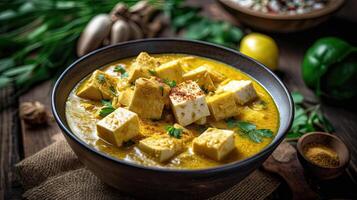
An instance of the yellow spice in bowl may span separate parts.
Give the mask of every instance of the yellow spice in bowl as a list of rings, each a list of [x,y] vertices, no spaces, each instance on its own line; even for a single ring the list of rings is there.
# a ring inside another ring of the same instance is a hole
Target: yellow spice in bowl
[[[316,165],[320,166],[321,167],[331,168],[338,167],[340,162],[338,155],[333,149],[325,145],[316,143],[310,143],[309,145],[308,143],[304,149],[304,154],[308,159],[310,161]]]

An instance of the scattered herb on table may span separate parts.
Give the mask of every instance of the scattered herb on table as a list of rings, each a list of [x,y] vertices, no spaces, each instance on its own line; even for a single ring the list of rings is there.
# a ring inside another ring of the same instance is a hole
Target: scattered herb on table
[[[331,124],[322,113],[321,108],[320,110],[320,104],[308,107],[303,106],[304,98],[301,94],[297,92],[293,92],[292,95],[295,107],[295,113],[294,120],[292,126],[287,135],[288,140],[289,139],[296,139],[300,137],[304,134],[310,132],[321,130],[327,132],[333,132],[334,128]]]
[[[176,128],[173,126],[167,126],[166,129],[167,133],[172,137],[176,137],[174,138],[180,139],[182,135],[183,129],[181,128]]]
[[[263,138],[271,138],[273,137],[273,133],[271,130],[267,129],[257,129],[255,124],[244,121],[240,121],[233,118],[230,118],[226,120],[226,121],[228,128],[237,129],[238,133],[243,136],[247,137],[254,142],[259,143],[263,142]]]
[[[51,78],[76,59],[75,48],[76,42],[85,26],[92,17],[101,13],[107,13],[119,2],[126,2],[131,5],[136,2],[125,0],[83,0],[79,1],[65,0],[58,1],[48,0],[21,0],[9,1],[0,2],[0,24],[2,24],[0,28],[0,88],[13,83],[17,86],[17,94],[24,92],[36,83]]]
[[[164,79],[163,82],[172,88],[176,86],[176,81],[172,80]]]
[[[177,32],[181,32],[183,29],[183,37],[190,39],[201,40],[210,42],[218,44],[232,48],[236,48],[240,41],[243,36],[243,32],[237,27],[227,22],[219,21],[212,20],[207,17],[203,16],[199,14],[200,8],[189,6],[183,5],[183,0],[167,0],[164,5],[163,9],[170,19],[172,28]]]
[[[104,117],[105,117],[111,113],[116,109],[112,106],[111,101],[107,100],[101,100],[101,102],[103,106],[99,112],[99,116]]]

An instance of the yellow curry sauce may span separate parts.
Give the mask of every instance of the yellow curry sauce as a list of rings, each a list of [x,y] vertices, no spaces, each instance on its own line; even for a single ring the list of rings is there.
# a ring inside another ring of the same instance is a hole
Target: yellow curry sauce
[[[77,96],[76,92],[83,82],[82,80],[73,90],[68,97],[66,107],[66,115],[67,121],[72,131],[81,139],[98,150],[116,158],[135,163],[147,166],[151,166],[171,168],[190,169],[208,168],[243,159],[250,157],[258,153],[271,142],[273,138],[263,138],[261,143],[254,142],[247,137],[239,134],[235,134],[235,144],[236,148],[221,161],[216,161],[201,155],[195,154],[192,150],[192,142],[188,142],[184,151],[166,162],[161,163],[138,148],[137,144],[141,137],[134,138],[135,145],[118,147],[107,142],[97,136],[96,128],[96,124],[100,119],[94,115],[102,105],[99,101],[88,100]],[[273,100],[266,90],[261,85],[244,73],[228,65],[206,58],[180,54],[157,54],[152,56],[158,59],[159,63],[165,63],[179,58],[188,63],[182,67],[186,72],[203,65],[224,75],[227,80],[251,80],[258,96],[255,100],[243,106],[240,106],[240,113],[236,118],[242,121],[246,121],[255,124],[258,129],[270,129],[275,135],[279,126],[279,114],[276,106]],[[167,120],[153,120],[140,118],[140,134],[146,136],[157,134],[167,134],[166,127],[175,123],[175,119]],[[214,127],[224,129],[228,129],[226,121],[222,120],[217,122],[209,118],[205,126],[193,124],[184,127],[192,132],[196,138],[203,132],[203,127]],[[128,72],[135,58],[129,58],[115,62],[103,67],[101,71],[112,71],[113,67],[122,64]],[[121,88],[132,87],[128,82],[126,78],[120,78],[118,91],[121,92]],[[263,109],[259,103],[264,102]],[[225,80],[220,84],[225,84]]]

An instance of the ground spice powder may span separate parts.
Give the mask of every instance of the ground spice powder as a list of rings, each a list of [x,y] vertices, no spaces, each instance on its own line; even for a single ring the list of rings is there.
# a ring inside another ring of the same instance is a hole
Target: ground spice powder
[[[324,167],[332,168],[334,167],[338,167],[340,162],[339,159],[338,154],[331,148],[325,145],[316,143],[309,143],[304,149],[304,155],[313,163],[319,166]]]

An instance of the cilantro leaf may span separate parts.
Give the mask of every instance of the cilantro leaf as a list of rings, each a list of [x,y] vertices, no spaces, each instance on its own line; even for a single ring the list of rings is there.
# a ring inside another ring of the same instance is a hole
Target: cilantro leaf
[[[176,81],[172,80],[173,81],[166,79],[164,79],[163,82],[168,85],[172,88],[176,86]]]
[[[167,126],[166,129],[167,133],[172,137],[174,137],[178,139],[180,139],[182,135],[183,129],[179,128],[175,128],[174,126]]]
[[[226,120],[226,121],[228,128],[234,129],[238,129],[240,131],[238,132],[241,136],[246,137],[247,137],[251,140],[256,143],[261,143],[263,140],[263,138],[271,138],[274,136],[272,131],[268,129],[256,129],[256,125],[255,124],[244,121],[239,121],[233,118],[230,118]]]
[[[104,74],[99,74],[97,77],[97,79],[100,84],[104,84],[106,80]]]
[[[108,100],[101,100],[101,102],[103,105],[103,106],[99,112],[99,116],[104,117],[105,117],[114,111],[115,109],[112,105],[110,101]]]
[[[121,74],[121,78],[129,77],[128,76],[128,74],[126,70],[123,65],[120,64],[116,66],[115,67],[113,71],[115,72],[119,72]]]
[[[157,74],[155,70],[151,69],[148,69],[148,72],[153,76],[155,76]]]

